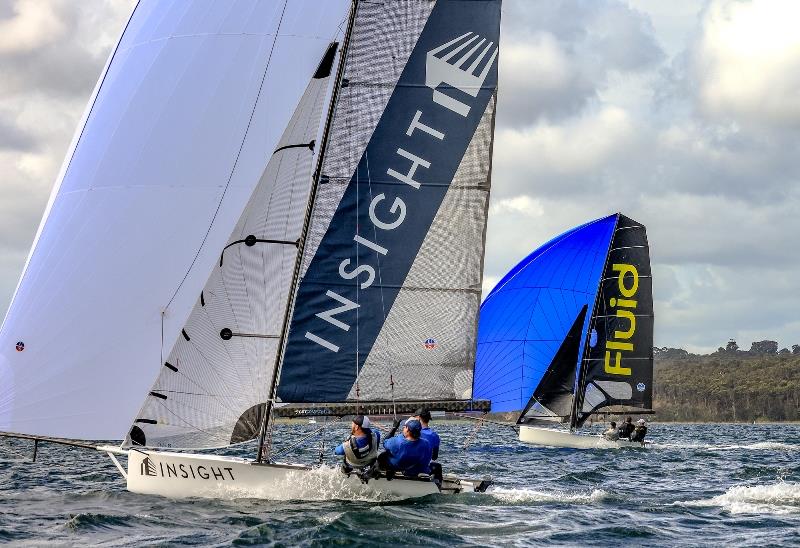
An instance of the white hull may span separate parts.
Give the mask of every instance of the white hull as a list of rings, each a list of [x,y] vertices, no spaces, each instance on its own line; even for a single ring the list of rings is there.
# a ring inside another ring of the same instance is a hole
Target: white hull
[[[586,449],[630,447],[639,448],[647,447],[647,443],[634,442],[624,439],[613,441],[608,440],[599,435],[583,434],[554,429],[525,426],[520,426],[519,438],[522,442],[545,446]]]
[[[258,464],[245,459],[223,456],[132,450],[128,454],[127,489],[133,493],[160,495],[175,498],[192,497],[215,498],[256,498],[278,500],[306,500],[363,498],[400,499],[424,496],[441,492],[434,483],[426,480],[397,477],[390,481],[383,478],[371,479],[365,484],[355,475],[348,476],[333,467],[312,467],[294,464]],[[460,479],[445,475],[441,493],[471,492],[486,489],[483,481]]]

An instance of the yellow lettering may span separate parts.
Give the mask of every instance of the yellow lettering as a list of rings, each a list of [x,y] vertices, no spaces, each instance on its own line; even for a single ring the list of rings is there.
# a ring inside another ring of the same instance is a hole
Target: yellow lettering
[[[616,313],[617,318],[627,318],[630,322],[628,331],[623,331],[615,330],[614,335],[615,339],[630,339],[633,335],[635,331],[636,325],[636,321],[633,312],[623,309],[618,309]]]
[[[610,362],[610,352],[606,350],[604,363],[605,367],[605,372],[609,374],[616,375],[622,375],[631,376],[631,368],[621,367],[621,353],[616,351],[615,358],[615,363],[613,366]]]
[[[613,264],[611,269],[615,272],[619,272],[618,282],[620,293],[625,297],[633,297],[636,293],[638,289],[638,272],[634,265],[624,264]],[[633,281],[632,286],[629,288],[625,286],[625,278],[626,274],[631,274]]]
[[[630,351],[634,351],[634,345],[631,343],[625,343],[614,341],[608,341],[605,348],[613,350]]]
[[[637,300],[621,299],[617,299],[612,297],[610,300],[610,306],[613,307],[617,306],[622,307],[635,309],[637,305]]]

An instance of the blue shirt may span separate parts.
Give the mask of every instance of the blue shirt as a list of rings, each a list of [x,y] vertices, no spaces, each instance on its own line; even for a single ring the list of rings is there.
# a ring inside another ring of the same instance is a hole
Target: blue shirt
[[[431,446],[425,439],[421,438],[415,441],[409,440],[403,437],[396,436],[388,439],[384,443],[384,447],[390,454],[388,461],[391,466],[405,475],[412,476],[422,473],[428,473],[432,454]]]
[[[368,429],[369,430],[365,430],[365,436],[355,437],[356,447],[361,448],[365,447],[369,444],[369,440],[372,431]],[[341,456],[345,455],[345,443],[350,443],[347,441],[336,447],[334,453]],[[377,444],[380,445],[380,432],[376,431]]]
[[[432,451],[432,460],[437,460],[440,446],[440,438],[438,434],[429,427],[423,427],[421,431],[420,437],[425,440],[430,444]]]

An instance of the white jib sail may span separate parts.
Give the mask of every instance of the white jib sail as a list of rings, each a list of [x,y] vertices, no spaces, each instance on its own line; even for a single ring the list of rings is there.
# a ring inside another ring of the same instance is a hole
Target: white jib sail
[[[0,431],[89,439],[118,439],[125,435],[148,390],[181,331],[218,256],[263,171],[317,63],[345,17],[349,3],[343,0],[320,3],[315,0],[154,2],[139,2],[108,64],[60,176],[0,334]]]
[[[316,144],[336,49],[332,43],[301,99],[258,184],[199,296],[180,336],[173,347],[129,434],[126,445],[145,445],[151,447],[207,448],[225,446],[254,438],[258,434],[277,357],[291,283],[311,187]]]

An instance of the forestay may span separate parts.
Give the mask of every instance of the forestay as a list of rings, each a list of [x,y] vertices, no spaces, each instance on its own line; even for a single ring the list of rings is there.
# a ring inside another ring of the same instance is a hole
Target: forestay
[[[269,159],[317,63],[345,17],[347,1],[291,0],[276,2],[246,0],[174,2],[140,1],[102,75],[64,164],[0,335],[0,430],[71,438],[116,439],[123,437],[182,329]],[[240,328],[268,329],[265,319]],[[231,265],[248,263],[230,250]],[[268,354],[270,350],[253,346],[247,352]]]
[[[302,97],[253,194],[201,292],[179,338],[173,347],[129,434],[126,444],[156,447],[218,447],[253,439],[259,431],[278,352],[294,268],[312,181],[314,151],[337,48],[335,42],[328,49]]]
[[[284,402],[316,402],[469,399],[471,392],[481,280],[496,92],[500,1],[417,1],[401,2],[358,2],[341,91],[335,112],[330,145],[323,163],[279,385],[279,397]]]

